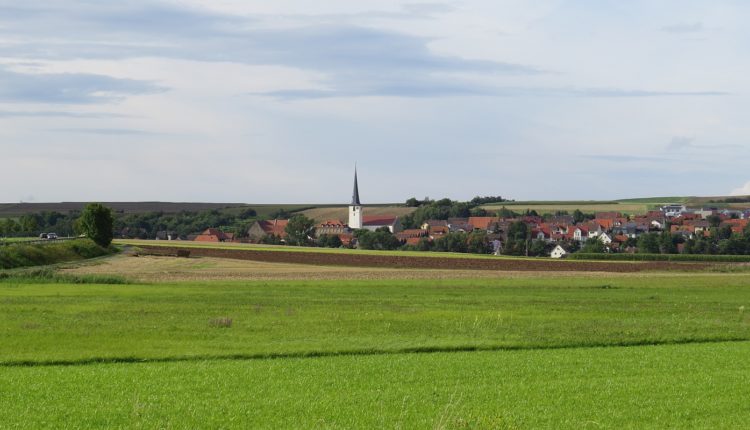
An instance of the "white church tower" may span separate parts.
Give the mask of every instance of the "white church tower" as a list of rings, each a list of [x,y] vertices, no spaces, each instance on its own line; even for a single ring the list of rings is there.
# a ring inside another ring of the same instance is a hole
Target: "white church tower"
[[[348,224],[351,229],[360,229],[363,227],[362,214],[362,207],[359,196],[357,178],[357,171],[355,166],[354,184],[353,191],[352,201],[349,207],[349,219]]]

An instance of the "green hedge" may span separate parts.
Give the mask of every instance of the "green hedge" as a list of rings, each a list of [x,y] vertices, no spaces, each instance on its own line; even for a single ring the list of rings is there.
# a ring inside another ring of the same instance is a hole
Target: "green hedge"
[[[46,265],[92,258],[106,255],[114,253],[113,249],[104,248],[96,244],[89,239],[78,239],[69,241],[63,241],[55,243],[30,245],[26,244],[12,244],[0,248],[0,269],[8,269],[33,266]]]
[[[750,262],[750,255],[715,255],[693,254],[638,254],[618,253],[608,254],[586,253],[574,253],[567,256],[568,259],[577,260],[597,260],[620,261],[674,261],[678,262],[682,261],[687,262]]]

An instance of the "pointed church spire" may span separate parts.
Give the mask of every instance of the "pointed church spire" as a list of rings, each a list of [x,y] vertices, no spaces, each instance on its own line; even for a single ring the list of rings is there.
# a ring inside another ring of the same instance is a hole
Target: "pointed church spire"
[[[361,205],[359,196],[358,187],[356,162],[355,164],[354,184],[353,188],[352,205],[357,205],[357,206]]]

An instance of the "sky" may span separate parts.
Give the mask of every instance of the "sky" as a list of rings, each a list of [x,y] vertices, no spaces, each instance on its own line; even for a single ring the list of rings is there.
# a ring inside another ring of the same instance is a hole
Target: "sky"
[[[479,0],[431,2],[324,0],[315,1],[179,0],[52,0],[29,2],[0,0],[0,202],[110,201],[189,201],[267,203],[346,203],[350,200],[353,170],[357,162],[362,203],[401,202],[412,196],[466,200],[478,195],[498,195],[518,200],[597,200],[653,196],[750,194],[750,78],[749,1]]]

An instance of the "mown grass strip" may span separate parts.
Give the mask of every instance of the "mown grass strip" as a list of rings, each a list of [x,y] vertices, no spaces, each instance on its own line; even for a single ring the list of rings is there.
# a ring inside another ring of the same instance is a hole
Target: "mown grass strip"
[[[610,261],[614,262],[619,261],[627,261],[631,262],[646,261],[694,262],[750,262],[750,255],[714,255],[692,254],[645,254],[613,253],[609,254],[591,253],[572,253],[567,258],[568,260],[579,261]]]
[[[32,360],[0,361],[0,367],[72,366],[79,366],[99,364],[158,363],[242,360],[246,361],[354,356],[375,356],[384,355],[452,353],[506,351],[528,351],[561,350],[588,348],[622,348],[629,347],[679,345],[745,342],[750,341],[750,337],[719,337],[715,338],[693,338],[666,340],[649,340],[627,341],[611,343],[607,342],[572,344],[549,345],[463,345],[446,347],[435,346],[410,347],[395,349],[376,349],[372,348],[335,351],[324,351],[326,350],[286,353],[230,354],[225,355],[219,354],[189,355],[151,358],[129,357],[95,357],[83,359],[63,360]]]

